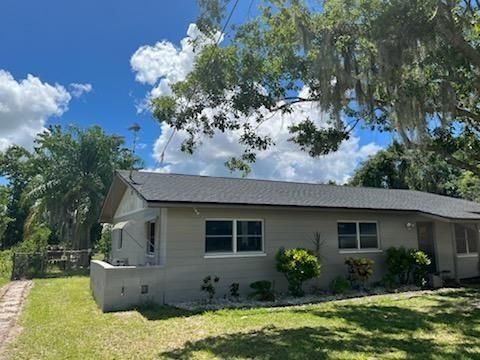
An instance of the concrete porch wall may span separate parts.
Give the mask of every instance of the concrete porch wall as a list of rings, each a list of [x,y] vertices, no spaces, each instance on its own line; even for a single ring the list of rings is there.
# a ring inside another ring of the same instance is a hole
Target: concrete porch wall
[[[90,285],[93,296],[98,305],[102,311],[111,311],[128,309],[142,304],[151,303],[163,303],[164,296],[163,287],[164,276],[163,267],[159,266],[114,266],[103,261],[93,260],[90,266]],[[148,286],[148,293],[142,294],[141,291],[143,285]]]

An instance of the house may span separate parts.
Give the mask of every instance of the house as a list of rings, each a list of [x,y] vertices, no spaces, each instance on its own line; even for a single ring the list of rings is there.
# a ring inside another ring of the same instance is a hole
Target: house
[[[350,256],[368,257],[375,261],[374,280],[380,280],[385,273],[384,250],[394,245],[422,249],[432,258],[431,272],[439,272],[456,280],[478,276],[478,226],[480,222],[480,204],[453,198],[409,190],[393,190],[259,180],[139,172],[117,171],[103,207],[100,221],[113,224],[111,258],[109,262],[91,261],[91,287],[97,303],[105,311],[128,308],[144,302],[167,303],[202,298],[200,287],[203,278],[209,274],[221,277],[217,287],[217,295],[227,294],[230,283],[240,283],[240,292],[248,292],[250,282],[261,280],[273,280],[277,291],[286,290],[286,281],[275,269],[275,254],[280,247],[301,247],[313,249],[313,239],[316,232],[320,233],[322,270],[320,276],[307,285],[326,287],[335,276],[346,275],[345,259]]]

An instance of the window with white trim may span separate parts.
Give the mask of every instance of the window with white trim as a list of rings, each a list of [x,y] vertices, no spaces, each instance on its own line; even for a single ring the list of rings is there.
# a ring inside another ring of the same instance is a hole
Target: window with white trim
[[[474,226],[471,226],[459,224],[455,224],[455,238],[456,244],[457,254],[478,254],[478,234]]]
[[[223,254],[228,254],[256,252],[263,252],[263,220],[240,219],[228,220],[211,220],[206,220],[205,235],[205,252],[210,254],[214,253]]]
[[[375,249],[379,249],[377,222],[370,222],[346,221],[344,222],[338,222],[337,226],[339,249],[344,250],[356,250]]]
[[[155,252],[155,233],[156,223],[153,221],[149,222],[147,222],[147,253],[150,254],[154,254]]]

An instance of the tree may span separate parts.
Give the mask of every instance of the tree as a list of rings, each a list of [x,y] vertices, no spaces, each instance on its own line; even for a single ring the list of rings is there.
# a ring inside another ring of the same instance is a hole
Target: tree
[[[8,210],[9,192],[8,188],[5,186],[0,186],[0,244],[4,244],[4,240],[3,236],[7,227],[13,220],[13,219],[8,216]]]
[[[40,234],[43,243],[46,233],[49,238],[57,238],[69,247],[80,249],[91,248],[91,235],[98,230],[96,225],[102,204],[112,180],[114,169],[129,169],[140,162],[131,152],[123,146],[124,140],[117,136],[108,135],[97,125],[84,130],[73,126],[66,128],[59,126],[52,126],[36,137],[33,153],[18,147],[10,147],[0,158],[0,169],[9,181],[8,185],[15,197],[11,196],[12,204],[23,211],[15,220],[15,228],[18,232],[15,239],[15,243],[25,239],[38,239]],[[5,243],[6,248],[14,243]]]
[[[8,248],[22,241],[23,237],[24,224],[29,212],[30,203],[24,200],[22,195],[26,186],[32,178],[33,174],[31,155],[26,149],[18,146],[10,146],[4,153],[0,153],[0,176],[5,176],[8,180],[8,192],[6,216],[13,220],[8,222],[1,244],[2,249]]]
[[[257,153],[274,145],[269,135],[259,131],[262,123],[271,119],[271,114],[277,112],[292,112],[299,103],[314,103],[330,114],[331,127],[321,127],[312,119],[305,117],[290,125],[291,140],[312,156],[319,156],[338,149],[339,144],[360,124],[378,130],[395,132],[400,140],[410,147],[419,144],[444,156],[451,163],[479,174],[480,153],[465,148],[461,153],[441,151],[446,139],[466,133],[477,142],[480,125],[480,52],[479,48],[480,14],[479,2],[468,0],[325,0],[318,6],[299,0],[266,1],[259,16],[234,28],[230,43],[220,48],[215,43],[202,44],[202,51],[187,78],[172,85],[172,95],[153,99],[153,116],[177,130],[185,130],[189,136],[182,146],[182,151],[193,152],[203,136],[214,136],[215,132],[236,131],[240,133],[240,143],[244,145],[244,153],[238,158],[230,159],[227,165],[232,169],[248,170],[248,164],[254,162]],[[213,36],[226,16],[223,0],[201,0],[202,12],[198,25],[204,33]]]
[[[35,199],[35,205],[30,215],[39,221],[46,220],[62,240],[74,248],[89,248],[91,244],[91,229],[98,219],[102,204],[112,180],[114,169],[130,169],[137,161],[129,150],[123,147],[123,139],[105,134],[100,127],[94,126],[84,130],[71,126],[65,130],[60,126],[51,126],[49,130],[39,135],[35,142],[35,170],[37,174],[32,180],[27,188],[30,196]]]
[[[435,152],[416,149],[409,149],[404,145],[398,143],[394,143],[388,148],[379,152],[362,163],[356,170],[349,183],[350,185],[398,189],[410,189],[452,196],[461,196],[458,187],[458,181],[462,173],[459,169],[446,162],[447,161]]]

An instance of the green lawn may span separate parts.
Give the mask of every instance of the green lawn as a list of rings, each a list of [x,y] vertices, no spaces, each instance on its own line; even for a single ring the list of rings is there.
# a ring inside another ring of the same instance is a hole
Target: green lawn
[[[90,294],[87,277],[64,278],[36,280],[29,296],[21,321],[24,331],[11,347],[13,359],[152,359],[156,358],[205,359],[215,358],[234,359],[256,358],[261,359],[370,359],[375,358],[462,359],[480,359],[480,290],[460,289],[446,293],[438,293],[410,298],[394,295],[286,308],[218,311],[194,314],[170,308],[159,307],[155,309],[104,314],[99,311]]]

